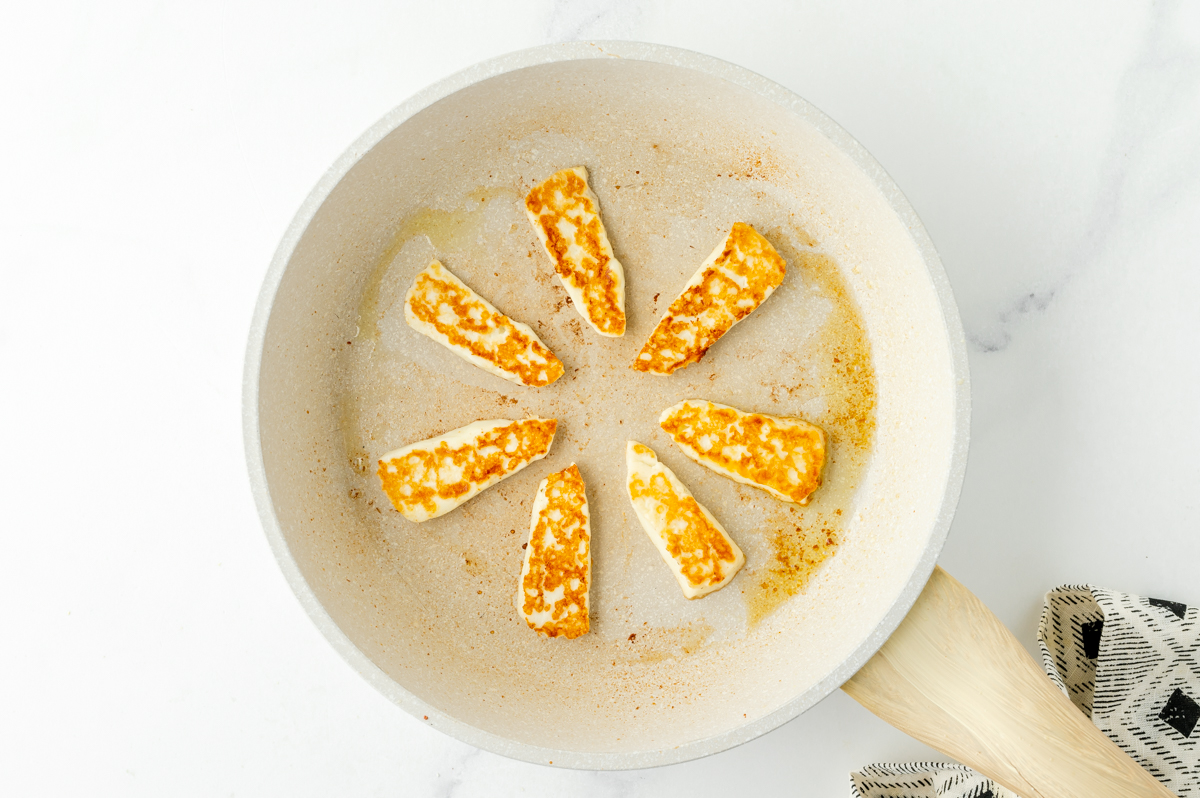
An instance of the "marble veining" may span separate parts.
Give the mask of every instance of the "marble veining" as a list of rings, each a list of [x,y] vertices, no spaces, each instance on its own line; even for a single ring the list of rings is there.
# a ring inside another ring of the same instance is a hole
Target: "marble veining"
[[[642,12],[640,4],[634,0],[555,0],[546,26],[545,43],[582,40],[627,39],[636,39],[634,32]]]
[[[1200,140],[1194,136],[1186,138],[1175,135],[1184,130],[1197,131],[1196,104],[1200,83],[1200,60],[1194,47],[1189,48],[1178,30],[1179,4],[1161,4],[1151,7],[1137,54],[1124,70],[1114,94],[1115,115],[1106,151],[1096,170],[1100,177],[1098,188],[1089,199],[1090,213],[1081,228],[1062,231],[1069,244],[1058,263],[1045,262],[1042,278],[1051,281],[1049,285],[1017,287],[990,319],[964,319],[969,341],[979,351],[987,353],[1005,350],[1022,318],[1047,311],[1076,275],[1101,260],[1128,256],[1126,249],[1152,225],[1155,213],[1195,187],[1200,165]],[[1068,191],[1071,187],[1050,187]]]
[[[759,0],[530,0],[403,4],[375,1],[322,8],[262,0],[225,7],[127,2],[96,8],[71,0],[59,5],[19,4],[5,14],[5,174],[0,211],[5,270],[0,299],[1,416],[5,419],[0,511],[0,616],[8,653],[0,663],[0,793],[16,795],[360,795],[458,798],[569,795],[580,798],[846,795],[849,770],[873,762],[940,758],[837,693],[771,734],[708,759],[633,773],[589,773],[521,763],[468,747],[397,709],[342,662],[312,626],[271,559],[248,491],[238,414],[247,322],[270,256],[300,202],[334,158],[387,110],[439,78],[489,57],[537,44],[585,38],[635,38],[704,52],[760,72],[817,104],[867,145],[910,197],[942,254],[970,336],[974,417],[970,466],[942,565],[971,588],[1032,648],[1045,590],[1087,580],[1118,590],[1200,604],[1200,493],[1200,354],[1200,3],[1170,2],[869,4]],[[65,483],[47,468],[57,453],[83,449],[97,458],[85,477]]]

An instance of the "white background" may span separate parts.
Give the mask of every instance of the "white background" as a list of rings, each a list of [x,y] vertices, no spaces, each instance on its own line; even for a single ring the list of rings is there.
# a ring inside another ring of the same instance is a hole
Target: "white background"
[[[6,3],[0,17],[0,793],[11,795],[136,795],[606,796],[845,795],[852,767],[934,755],[837,693],[786,727],[735,750],[685,765],[618,774],[568,772],[509,761],[445,738],[386,702],[332,652],[290,594],[261,534],[243,466],[240,407],[244,343],[258,288],[277,242],[306,194],[343,149],[385,112],[425,85],[485,58],[541,43],[577,38],[633,38],[693,49],[749,67],[799,93],[838,120],[886,166],[923,218],[954,283],[970,344],[974,402],[973,442],[963,499],[941,563],[980,595],[1031,649],[1044,591],[1062,582],[1085,582],[1192,603],[1200,602],[1200,353],[1200,5],[992,3],[508,2]]]

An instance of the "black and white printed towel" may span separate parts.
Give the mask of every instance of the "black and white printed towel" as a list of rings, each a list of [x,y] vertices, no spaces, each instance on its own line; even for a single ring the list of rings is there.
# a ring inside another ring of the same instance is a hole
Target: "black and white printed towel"
[[[1048,593],[1038,635],[1043,665],[1050,678],[1109,738],[1181,798],[1200,798],[1200,620],[1200,608],[1174,602],[1125,594],[1091,586],[1063,586]],[[875,764],[851,774],[851,798],[1018,798],[1015,794],[974,771],[959,764],[926,762],[903,764]]]

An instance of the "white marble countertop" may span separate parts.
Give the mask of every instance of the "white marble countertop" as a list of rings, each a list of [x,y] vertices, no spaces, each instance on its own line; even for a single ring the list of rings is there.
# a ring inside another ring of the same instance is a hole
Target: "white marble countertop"
[[[709,2],[356,3],[318,9],[288,2],[90,5],[75,0],[50,11],[35,3],[4,11],[0,203],[0,362],[4,362],[0,480],[0,613],[6,652],[0,660],[0,778],[11,795],[170,795],[693,796],[736,794],[823,796],[847,794],[848,770],[872,762],[936,756],[837,693],[787,726],[732,751],[686,764],[638,772],[588,774],[525,764],[478,751],[427,728],[375,693],[329,648],[287,588],[260,529],[243,466],[240,409],[243,351],[253,303],[274,247],[303,197],[343,149],[387,110],[432,81],[494,54],[573,37],[639,39],[702,51],[758,71],[812,101],[855,135],[889,170],[927,224],[956,290],[970,344],[974,402],[973,443],[962,502],[941,563],[970,587],[1032,648],[1043,592],[1059,583],[1080,581],[1192,603],[1199,601],[1200,367],[1200,5],[1095,3],[1080,7],[1015,4]]]

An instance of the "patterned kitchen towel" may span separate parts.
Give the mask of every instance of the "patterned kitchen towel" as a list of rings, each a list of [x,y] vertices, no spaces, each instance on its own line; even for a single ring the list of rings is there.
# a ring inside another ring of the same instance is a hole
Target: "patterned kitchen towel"
[[[917,762],[904,764],[879,764],[871,765],[851,774],[851,794],[853,798],[1018,798],[1020,797],[970,768],[959,764],[928,762]]]
[[[1062,586],[1048,593],[1039,629],[1039,642],[1045,671],[1074,704],[1126,752],[1181,798],[1200,798],[1200,702],[1200,608],[1164,600],[1140,597],[1088,586]],[[875,764],[851,775],[851,795],[855,798],[1016,798],[1015,794],[963,765],[939,763]]]

